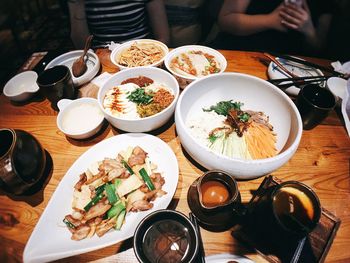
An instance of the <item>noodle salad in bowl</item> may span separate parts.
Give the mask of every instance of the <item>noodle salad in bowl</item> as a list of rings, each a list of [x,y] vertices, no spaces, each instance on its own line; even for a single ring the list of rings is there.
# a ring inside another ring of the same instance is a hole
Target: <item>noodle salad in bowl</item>
[[[161,66],[163,62],[165,57],[169,51],[168,47],[162,42],[150,39],[140,39],[138,40],[134,40],[123,43],[112,51],[110,57],[111,61],[122,70],[124,69],[137,67],[148,66],[153,66],[157,67]]]
[[[297,149],[302,135],[302,125],[300,115],[292,100],[274,85],[256,77],[239,73],[223,73],[196,80],[186,87],[179,97],[175,113],[176,130],[183,147],[192,158],[207,169],[218,169],[229,173],[238,179],[253,179],[271,173],[286,163],[293,156]]]

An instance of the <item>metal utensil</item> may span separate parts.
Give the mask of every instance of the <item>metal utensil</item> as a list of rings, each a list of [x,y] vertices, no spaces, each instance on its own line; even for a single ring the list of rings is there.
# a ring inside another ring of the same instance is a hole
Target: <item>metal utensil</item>
[[[201,237],[200,228],[199,229],[197,218],[192,214],[194,213],[190,212],[189,215],[190,220],[193,224],[194,225],[196,230],[198,234],[199,240],[199,248],[197,257],[197,261],[195,262],[201,263],[205,263],[205,254],[203,246],[203,242]]]
[[[84,58],[87,52],[90,47],[92,39],[93,39],[93,35],[90,35],[87,39],[85,45],[84,51],[82,55],[76,60],[74,62],[72,66],[72,72],[74,77],[78,77],[82,75],[86,72],[87,68],[87,66]]]

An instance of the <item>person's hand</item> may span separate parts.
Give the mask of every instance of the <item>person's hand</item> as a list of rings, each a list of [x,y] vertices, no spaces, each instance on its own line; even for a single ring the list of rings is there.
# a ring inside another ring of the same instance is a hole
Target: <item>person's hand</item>
[[[294,4],[290,3],[285,4],[280,10],[280,18],[282,19],[281,23],[287,28],[298,31],[304,34],[305,35],[311,35],[313,34],[315,30],[311,17],[310,11],[305,1],[303,1],[303,3],[301,7],[298,6]]]
[[[268,15],[269,23],[272,29],[282,32],[286,32],[287,31],[287,27],[282,23],[283,19],[282,20],[280,14],[285,7],[284,3],[282,2],[276,9],[269,14]]]

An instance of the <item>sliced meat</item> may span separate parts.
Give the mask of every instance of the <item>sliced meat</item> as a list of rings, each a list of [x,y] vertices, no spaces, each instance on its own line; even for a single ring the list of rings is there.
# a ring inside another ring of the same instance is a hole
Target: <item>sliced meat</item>
[[[79,191],[81,191],[81,188],[83,184],[87,181],[87,177],[85,173],[84,173],[80,175],[80,177],[79,181],[75,184],[74,188]]]
[[[130,167],[132,167],[136,165],[141,165],[145,163],[145,160],[147,156],[147,154],[141,147],[137,146],[133,149],[133,151],[131,155],[128,160],[128,163]]]
[[[87,221],[93,218],[101,216],[107,212],[111,207],[111,206],[106,198],[103,199],[95,205],[90,208],[87,212],[84,217],[84,221]]]
[[[90,232],[90,227],[88,225],[84,224],[79,226],[74,230],[74,231],[71,238],[73,240],[81,240],[87,237]]]
[[[132,203],[132,207],[131,211],[145,211],[151,209],[153,207],[153,203],[151,203],[146,200],[139,200]]]
[[[114,226],[115,226],[116,222],[116,217],[114,217],[110,219],[107,219],[103,221],[98,225],[97,224],[96,233],[100,238],[102,236]]]

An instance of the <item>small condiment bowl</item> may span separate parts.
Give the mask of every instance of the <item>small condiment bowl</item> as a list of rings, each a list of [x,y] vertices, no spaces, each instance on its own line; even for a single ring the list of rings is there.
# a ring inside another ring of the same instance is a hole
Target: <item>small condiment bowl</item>
[[[187,216],[177,211],[164,209],[162,210],[158,210],[148,215],[140,222],[135,231],[133,243],[134,252],[139,262],[146,263],[174,262],[185,263],[195,262],[199,247],[199,236],[194,226]]]
[[[201,208],[203,210],[206,212],[213,212],[231,207],[235,204],[240,203],[240,195],[238,187],[236,181],[233,176],[223,171],[219,170],[210,170],[204,174],[198,179],[197,188],[198,195]]]
[[[149,65],[139,65],[141,66],[156,67],[161,67],[163,64],[166,55],[168,54],[169,50],[167,46],[163,43],[159,41],[151,39],[138,39],[136,40],[132,40],[119,45],[114,49],[113,50],[110,55],[110,59],[112,63],[119,67],[120,70],[128,69],[129,68],[133,68],[132,66],[128,67],[120,64],[119,59],[120,55],[134,44],[136,43],[145,44],[151,44],[160,47],[163,52],[163,54],[162,58]],[[139,67],[139,66],[135,66],[135,67]]]
[[[27,100],[32,97],[34,93],[35,93],[39,90],[39,86],[37,85],[36,81],[38,77],[37,73],[33,71],[26,71],[21,73],[20,73],[15,76],[8,81],[4,87],[3,91],[4,95],[10,99],[10,100],[18,102]]]
[[[104,120],[104,116],[102,112],[96,99],[90,98],[80,98],[75,100],[63,99],[58,102],[57,105],[60,111],[57,117],[57,127],[67,136],[74,139],[85,139],[90,137],[96,134],[101,128]]]
[[[272,192],[270,201],[272,210],[273,220],[280,229],[286,233],[296,236],[304,236],[311,232],[317,225],[320,219],[322,211],[321,210],[321,205],[319,199],[314,191],[309,186],[297,181],[286,181],[277,186]]]

